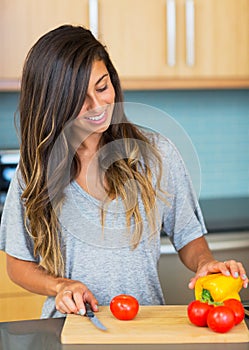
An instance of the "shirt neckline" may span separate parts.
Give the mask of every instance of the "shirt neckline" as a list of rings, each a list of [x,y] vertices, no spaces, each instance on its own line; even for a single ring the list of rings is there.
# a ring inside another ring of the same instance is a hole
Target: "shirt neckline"
[[[73,180],[71,183],[72,185],[79,193],[92,202],[93,202],[99,206],[101,206],[105,203],[104,202],[98,199],[87,192],[80,186],[76,180]],[[114,199],[109,202],[109,206],[112,203],[117,203],[117,199]],[[120,197],[118,197],[118,202],[120,199]]]

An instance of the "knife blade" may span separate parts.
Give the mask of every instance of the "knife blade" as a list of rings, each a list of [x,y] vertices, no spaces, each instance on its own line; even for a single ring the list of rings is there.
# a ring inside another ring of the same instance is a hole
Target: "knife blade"
[[[107,329],[95,315],[91,309],[90,305],[88,304],[86,304],[86,311],[85,316],[89,318],[88,319],[94,324],[94,326],[100,330],[105,331],[107,331]]]

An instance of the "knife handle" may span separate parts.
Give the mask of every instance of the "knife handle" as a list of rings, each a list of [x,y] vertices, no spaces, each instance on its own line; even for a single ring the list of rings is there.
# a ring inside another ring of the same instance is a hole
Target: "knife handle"
[[[86,316],[91,318],[94,317],[94,314],[92,310],[91,311],[91,306],[87,303],[85,304],[86,308],[86,315],[85,313]]]

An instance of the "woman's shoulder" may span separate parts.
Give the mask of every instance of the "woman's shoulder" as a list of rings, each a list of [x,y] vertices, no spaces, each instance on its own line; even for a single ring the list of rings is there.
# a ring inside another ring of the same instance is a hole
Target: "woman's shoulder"
[[[20,168],[18,164],[17,166],[14,173],[13,174],[9,188],[9,190],[12,189],[12,191],[15,190],[20,193],[22,193],[25,186],[25,184]]]
[[[170,154],[174,153],[178,153],[177,149],[173,142],[167,137],[156,131],[149,129],[141,128],[140,130],[143,135],[147,138],[151,145],[155,147],[161,155],[162,156],[167,156]]]

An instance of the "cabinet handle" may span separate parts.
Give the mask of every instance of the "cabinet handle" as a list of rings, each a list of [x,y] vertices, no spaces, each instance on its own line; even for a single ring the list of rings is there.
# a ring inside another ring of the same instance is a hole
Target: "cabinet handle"
[[[89,0],[89,24],[90,30],[95,37],[98,38],[98,0]]]
[[[186,64],[189,66],[193,66],[195,62],[195,35],[195,23],[194,4],[194,0],[186,0]]]
[[[166,13],[167,23],[167,64],[170,66],[175,66],[176,62],[176,13],[175,0],[167,0],[167,10],[166,8],[167,14]]]

